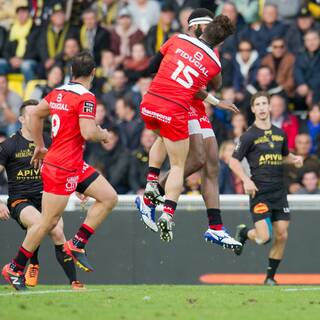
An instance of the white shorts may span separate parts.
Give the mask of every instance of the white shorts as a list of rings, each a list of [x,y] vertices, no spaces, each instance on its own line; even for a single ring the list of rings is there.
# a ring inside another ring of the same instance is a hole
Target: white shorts
[[[215,137],[215,133],[214,133],[213,129],[205,128],[201,128],[201,133],[203,137],[203,139],[206,139],[211,137]]]
[[[202,131],[199,121],[195,119],[191,120],[188,120],[188,126],[189,132],[189,136],[191,135],[198,134],[202,134]]]

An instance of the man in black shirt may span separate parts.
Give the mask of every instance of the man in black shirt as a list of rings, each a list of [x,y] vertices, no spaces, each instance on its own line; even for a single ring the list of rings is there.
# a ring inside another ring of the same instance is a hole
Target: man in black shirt
[[[22,126],[20,130],[0,144],[0,171],[5,169],[8,177],[9,195],[7,206],[0,201],[0,220],[8,220],[10,216],[17,221],[23,230],[27,230],[40,219],[42,192],[42,185],[40,169],[35,169],[30,163],[34,151],[35,145],[32,140],[30,130],[30,114],[38,103],[38,100],[26,100],[20,108],[20,115],[19,120]],[[77,280],[74,262],[63,252],[63,245],[66,241],[63,230],[63,222],[61,218],[58,224],[51,232],[50,235],[55,245],[56,258],[66,274],[73,289],[83,289],[83,285]],[[36,286],[39,272],[38,248],[32,257],[26,274],[26,284],[29,286]]]
[[[269,254],[269,264],[265,284],[272,285],[276,284],[274,277],[278,266],[283,256],[288,234],[288,229],[290,217],[290,213],[287,200],[286,188],[284,184],[283,169],[284,156],[290,162],[298,166],[302,166],[303,162],[302,157],[291,154],[288,150],[287,139],[284,132],[280,129],[272,125],[270,119],[270,96],[265,92],[257,92],[251,99],[251,109],[255,117],[255,121],[251,127],[242,135],[231,159],[229,165],[233,172],[238,175],[243,182],[245,191],[250,197],[250,209],[254,224],[254,228],[250,229],[243,225],[238,226],[235,239],[244,244],[247,239],[254,241],[259,245],[268,243],[274,235],[274,241]],[[251,179],[247,176],[240,162],[245,156],[250,166],[251,174]],[[243,247],[234,250],[237,255],[241,254]]]

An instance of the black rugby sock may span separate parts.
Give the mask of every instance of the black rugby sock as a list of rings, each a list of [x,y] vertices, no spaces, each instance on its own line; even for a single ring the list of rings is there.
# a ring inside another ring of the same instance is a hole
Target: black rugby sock
[[[39,261],[38,257],[39,249],[41,247],[38,247],[34,252],[32,257],[30,259],[30,264],[37,265],[39,265]]]
[[[63,245],[55,245],[55,250],[56,258],[59,263],[60,264],[69,280],[70,284],[74,281],[78,280],[77,279],[76,273],[76,269],[72,258],[67,255],[63,250]]]
[[[274,279],[275,274],[279,265],[281,261],[282,260],[269,258],[269,264],[267,270],[267,278],[272,279]]]

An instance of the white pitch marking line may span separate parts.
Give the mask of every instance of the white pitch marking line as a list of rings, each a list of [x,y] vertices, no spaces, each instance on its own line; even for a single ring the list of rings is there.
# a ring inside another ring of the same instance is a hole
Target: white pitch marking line
[[[32,291],[27,291],[17,292],[19,291],[14,292],[4,293],[0,293],[0,296],[6,296],[25,295],[38,295],[56,293],[83,293],[92,292],[105,291],[102,289],[86,289],[80,290],[62,289],[58,289],[56,290],[50,290]]]
[[[317,288],[313,287],[315,288],[292,288],[282,289],[281,291],[289,292],[304,291],[319,291],[320,289],[320,287],[315,287]]]

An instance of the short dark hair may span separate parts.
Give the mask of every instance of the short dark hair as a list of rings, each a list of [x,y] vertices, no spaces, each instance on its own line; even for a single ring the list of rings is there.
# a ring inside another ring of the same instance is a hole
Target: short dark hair
[[[253,106],[256,99],[260,97],[266,97],[268,101],[269,104],[270,102],[270,96],[267,92],[263,91],[259,91],[257,92],[251,97],[250,102],[250,106]]]
[[[90,8],[85,9],[82,14],[83,17],[85,14],[91,13],[95,15],[96,17],[97,15],[97,11],[95,9],[88,7]]]
[[[265,64],[261,65],[260,65],[257,70],[257,72],[262,69],[268,69],[271,74],[273,75],[274,74],[272,69],[267,65],[263,65]]]
[[[125,107],[131,109],[133,111],[137,112],[137,110],[135,106],[131,97],[132,96],[126,95],[123,98],[123,99]]]
[[[284,38],[284,37],[277,35],[278,36],[274,36],[271,41],[272,44],[274,41],[283,41],[285,43],[286,42]]]
[[[39,101],[34,99],[28,99],[30,100],[25,100],[20,107],[19,111],[19,115],[22,116],[24,115],[25,108],[28,106],[33,106],[38,105]]]
[[[243,43],[247,43],[251,46],[251,50],[255,50],[255,48],[252,42],[250,42],[252,41],[246,38],[242,38],[238,43],[237,48],[239,50],[241,44]]]
[[[208,42],[209,45],[214,47],[224,41],[227,37],[231,35],[235,32],[235,28],[231,21],[227,16],[223,15],[219,15],[213,19],[213,21],[208,24],[203,33],[203,37],[206,42]]]
[[[302,181],[305,175],[305,174],[314,173],[316,176],[318,180],[319,178],[319,173],[314,169],[310,168],[306,168],[302,170],[298,176],[298,180],[300,183],[301,185],[302,183]]]
[[[64,70],[62,68],[60,64],[56,63],[54,64],[49,68],[46,70],[46,75],[48,79],[48,76],[53,69],[58,68],[59,68],[62,74],[62,78],[64,78]]]
[[[90,76],[90,75],[95,67],[96,67],[95,62],[93,57],[89,51],[83,51],[79,53],[72,59],[72,64],[71,66],[72,70],[72,74],[74,78],[82,77],[86,77]]]
[[[214,19],[214,13],[209,10],[205,8],[198,8],[194,10],[193,10],[188,19],[188,23],[190,23],[191,20],[196,18],[209,17],[213,19]]]
[[[116,125],[111,126],[109,129],[108,127],[108,131],[113,133],[119,137],[120,135],[120,131],[118,126]]]

